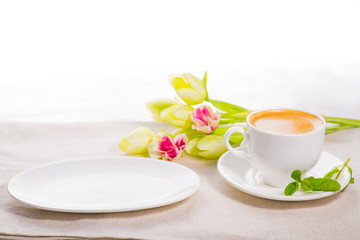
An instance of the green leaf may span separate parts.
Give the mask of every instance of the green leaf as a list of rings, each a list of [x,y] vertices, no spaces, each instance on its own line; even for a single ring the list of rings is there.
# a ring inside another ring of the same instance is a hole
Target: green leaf
[[[207,85],[207,72],[206,70],[203,78],[203,83],[205,90],[205,94],[206,92],[205,96],[205,100],[208,101],[209,100],[208,96]]]
[[[189,141],[195,138],[199,137],[203,137],[204,135],[204,134],[196,130],[194,130],[190,128],[180,128],[176,130],[172,133],[172,136],[176,137],[174,136],[181,134],[186,134],[186,137],[187,135]]]
[[[349,185],[354,183],[354,177],[352,177],[352,170],[348,165],[347,167],[350,174],[350,179],[348,183],[342,190],[343,192]]]
[[[219,124],[223,125],[227,124],[238,123],[242,123],[246,122],[246,118],[245,120],[239,119],[229,118],[225,119],[221,118]]]
[[[315,178],[313,177],[310,177],[303,179],[301,182],[300,186],[302,190],[306,191],[310,191],[312,190],[312,186],[310,180]]]
[[[224,136],[224,135],[228,129],[229,129],[233,126],[218,126],[214,131],[212,134],[218,135],[220,136]]]
[[[222,118],[229,118],[242,119],[246,120],[246,119],[249,114],[249,112],[245,111],[247,112],[222,112],[221,115]]]
[[[297,182],[292,182],[288,184],[284,191],[284,194],[288,196],[292,195],[297,191],[299,187],[299,183]]]
[[[300,183],[301,181],[301,174],[302,174],[300,170],[294,170],[291,175],[291,177],[295,180]]]
[[[333,169],[324,175],[324,178],[330,178],[331,179],[334,175],[340,171],[338,168],[339,167],[334,167]]]
[[[311,182],[312,186],[312,190],[315,191],[339,191],[341,187],[341,185],[336,181],[332,179],[324,178],[316,178]]]
[[[325,191],[323,192],[332,191],[339,191],[341,187],[341,185],[336,181],[332,179],[328,178],[319,178],[310,177],[303,179],[301,182],[301,188],[305,191]]]
[[[210,103],[211,103],[218,109],[225,112],[249,112],[249,110],[247,109],[233,104],[218,100],[209,99]]]

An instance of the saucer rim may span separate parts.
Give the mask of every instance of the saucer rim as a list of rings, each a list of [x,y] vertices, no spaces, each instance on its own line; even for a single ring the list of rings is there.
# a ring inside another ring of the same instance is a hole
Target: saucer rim
[[[222,166],[222,164],[225,160],[231,153],[227,150],[218,160],[217,165],[217,169],[219,173],[224,179],[228,184],[237,189],[250,195],[262,198],[271,200],[284,201],[307,201],[319,199],[334,195],[342,191],[345,187],[343,182],[339,182],[342,186],[339,191],[331,192],[310,192],[305,195],[297,196],[275,195],[271,195],[261,192],[257,192],[249,190],[245,185],[237,182],[230,177],[226,172]],[[339,165],[345,163],[334,155],[328,152],[323,150],[321,156],[325,153],[325,154],[329,155],[338,161],[339,161]],[[275,189],[282,189],[268,185],[266,185]],[[239,161],[247,161],[244,159],[239,159]],[[253,167],[249,166],[249,170]],[[263,183],[257,183],[260,184],[265,184]],[[347,178],[351,176],[346,176]],[[349,175],[348,173],[345,174]]]

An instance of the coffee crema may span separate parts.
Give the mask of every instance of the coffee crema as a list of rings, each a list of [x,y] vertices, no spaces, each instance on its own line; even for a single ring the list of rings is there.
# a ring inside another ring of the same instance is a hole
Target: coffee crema
[[[278,109],[268,110],[255,113],[250,117],[249,121],[251,125],[258,129],[269,132],[273,133],[284,134],[302,134],[321,129],[324,123],[320,118],[314,115],[304,112],[298,110]]]

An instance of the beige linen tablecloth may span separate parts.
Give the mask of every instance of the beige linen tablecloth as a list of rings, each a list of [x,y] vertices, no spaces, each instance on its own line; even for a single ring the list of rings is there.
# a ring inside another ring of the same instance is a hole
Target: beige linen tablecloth
[[[150,126],[155,132],[167,126],[160,123],[148,123],[115,121],[111,122],[47,123],[0,121],[0,239],[80,239],[84,238],[105,239],[207,239],[359,239],[360,235],[360,163],[360,129],[348,130],[326,136],[325,150],[344,160],[348,157],[352,157],[351,164],[356,182],[343,192],[323,199],[300,202],[282,202],[263,199],[246,194],[228,185],[218,173],[215,160],[205,160],[186,156],[177,161],[197,172],[201,179],[201,186],[195,194],[186,200],[171,205],[153,209],[121,213],[95,214],[77,214],[52,212],[26,207],[12,199],[7,192],[7,184],[10,179],[21,171],[40,164],[74,158],[101,156],[120,156],[125,154],[118,149],[118,143],[122,137],[138,126]]]

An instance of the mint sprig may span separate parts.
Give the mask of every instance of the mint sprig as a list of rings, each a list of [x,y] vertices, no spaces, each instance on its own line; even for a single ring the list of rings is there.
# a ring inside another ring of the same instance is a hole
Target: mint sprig
[[[351,158],[347,158],[349,159],[343,164],[339,166],[333,168],[332,170],[325,174],[323,178],[316,178],[312,176],[302,179],[301,178],[302,173],[299,169],[292,172],[291,176],[295,181],[288,184],[284,191],[284,195],[290,196],[294,194],[300,187],[302,191],[308,192],[315,191],[322,191],[326,192],[335,191],[340,191],[341,186],[337,180],[346,166],[348,168],[350,175],[350,180],[342,191],[346,189],[350,183],[354,183],[354,179],[352,176],[352,169],[347,165]]]

